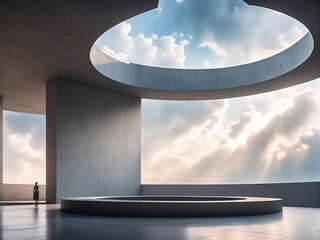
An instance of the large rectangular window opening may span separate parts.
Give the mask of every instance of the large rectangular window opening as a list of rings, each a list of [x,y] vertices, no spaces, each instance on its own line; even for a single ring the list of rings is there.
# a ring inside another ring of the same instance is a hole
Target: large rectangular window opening
[[[3,114],[3,182],[6,184],[33,184],[37,182],[42,185],[46,185],[46,162],[45,149],[46,145],[45,132],[45,115],[23,113],[8,111],[4,111]]]
[[[320,163],[319,159],[320,151],[320,97],[320,80],[318,79],[307,83],[285,89],[267,93],[230,99],[203,101],[174,101],[142,100],[142,183],[183,184],[248,183],[292,182],[315,181],[320,181]]]

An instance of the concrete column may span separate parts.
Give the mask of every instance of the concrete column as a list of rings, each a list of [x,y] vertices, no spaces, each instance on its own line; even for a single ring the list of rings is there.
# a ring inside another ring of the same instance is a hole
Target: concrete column
[[[141,104],[141,99],[64,79],[59,78],[48,82],[47,87],[47,107],[46,111],[47,145],[47,187],[46,195],[48,203],[59,203],[61,198],[66,197],[116,195],[139,195],[141,180],[141,146],[141,126],[140,122]]]
[[[3,200],[3,98],[4,97],[0,96],[0,200]]]

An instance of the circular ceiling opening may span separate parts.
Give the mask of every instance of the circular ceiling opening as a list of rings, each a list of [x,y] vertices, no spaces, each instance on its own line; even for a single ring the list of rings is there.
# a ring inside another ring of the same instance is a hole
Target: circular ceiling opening
[[[204,69],[228,67],[245,64],[261,60],[274,55],[286,49],[302,38],[308,32],[302,23],[284,14],[269,9],[247,5],[243,0],[216,1],[206,0],[178,0],[164,1],[160,0],[158,8],[131,18],[113,27],[99,37],[96,44],[103,52],[117,60],[124,62],[156,67],[190,69]]]
[[[296,68],[308,59],[314,49],[314,43],[311,33],[299,22],[284,14],[265,8],[249,6],[241,0],[217,1],[174,0],[170,1],[161,1],[158,8],[121,23],[108,31],[99,38],[93,46],[90,53],[90,59],[94,67],[103,75],[117,82],[146,91],[157,91],[158,93],[151,92],[151,98],[192,99],[213,99],[240,96],[273,90],[293,85],[298,83],[283,78],[275,84],[272,80],[276,79]]]

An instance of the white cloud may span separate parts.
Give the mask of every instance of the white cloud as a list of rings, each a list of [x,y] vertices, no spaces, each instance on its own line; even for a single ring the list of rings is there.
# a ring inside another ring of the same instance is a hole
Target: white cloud
[[[112,57],[113,57],[113,58],[126,63],[129,63],[129,56],[126,54],[122,52],[118,53],[112,50],[106,46],[103,46],[102,51],[106,53],[108,55]]]
[[[281,44],[283,48],[287,48],[297,41],[297,40],[302,38],[303,37],[305,33],[305,29],[303,28],[299,25],[296,25],[288,29],[284,32],[279,33],[278,35],[278,39]]]
[[[109,48],[116,52],[122,52],[127,53],[125,52],[130,52],[134,46],[133,38],[130,36],[131,28],[131,24],[125,22],[121,22],[123,23],[119,24],[115,27],[109,30],[107,35],[104,37],[107,39],[108,43],[108,48]]]
[[[188,30],[194,34],[197,39],[198,47],[202,48],[206,47],[211,51],[202,53],[202,66],[197,66],[201,68],[211,68],[224,67],[248,63],[260,60],[271,56],[289,47],[302,37],[308,31],[305,27],[295,20],[283,14],[274,11],[252,6],[246,6],[240,1],[207,1],[205,0],[200,7],[196,1],[189,1],[185,3],[187,7],[183,17],[190,26]],[[187,60],[194,57],[186,55]],[[187,10],[194,9],[191,11]]]
[[[131,28],[131,24],[124,22],[118,25],[105,34],[99,44],[103,51],[117,59],[126,62],[131,62],[144,65],[174,68],[184,68],[185,56],[185,47],[191,43],[187,40],[182,40],[178,44],[172,35],[164,36],[159,36],[155,34],[151,34],[150,37],[146,36],[142,33],[141,33],[136,36],[130,36]]]
[[[258,38],[250,41],[251,42],[250,46],[246,46],[240,42],[233,45],[229,45],[212,40],[205,40],[198,45],[201,48],[208,48],[211,54],[203,61],[203,68],[216,68],[225,67],[249,63],[264,59],[270,57],[287,48],[294,44],[298,39],[302,38],[305,33],[306,32],[297,25],[290,28],[286,32],[275,33],[277,41],[278,43],[273,45],[272,47],[265,47],[262,40]]]
[[[5,183],[27,184],[32,184],[36,181],[42,184],[45,184],[45,137],[44,132],[45,132],[43,116],[10,112],[4,112],[3,152],[4,178]]]
[[[320,138],[319,114],[320,100],[317,96],[318,86],[314,89],[302,86],[292,88],[255,96],[235,99],[203,102],[210,114],[198,113],[192,115],[193,108],[185,104],[190,112],[187,123],[184,116],[177,110],[177,115],[172,114],[164,109],[158,113],[156,119],[152,120],[154,126],[148,125],[143,129],[142,160],[142,182],[147,183],[237,183],[299,181],[316,181],[320,179],[320,162],[318,162]],[[174,119],[163,122],[164,115],[170,114]],[[173,129],[185,125],[179,132],[172,133]],[[192,121],[195,116],[200,118],[196,121]],[[184,106],[179,103],[178,110]],[[155,141],[146,141],[145,137]],[[235,115],[236,111],[241,115]],[[149,114],[153,114],[151,109]]]
[[[45,151],[32,148],[31,144],[30,144],[32,140],[32,134],[29,133],[24,135],[12,134],[7,137],[8,141],[8,145],[9,149],[15,149],[16,153],[22,156],[27,159],[32,159],[35,161],[39,161],[37,160],[43,161],[44,157],[45,158],[44,152]]]
[[[137,16],[138,22],[132,21],[134,25],[124,22],[113,28],[103,35],[99,44],[100,48],[120,60],[155,66],[175,68],[179,67],[202,68],[214,68],[225,67],[249,63],[269,57],[289,47],[302,37],[308,30],[297,21],[281,13],[259,7],[250,6],[241,1],[219,1],[203,0],[200,5],[198,1],[189,1],[177,0],[173,2],[165,1],[159,3],[158,12]],[[133,36],[131,32],[136,32],[140,30],[154,31],[153,36]],[[163,41],[170,41],[165,35],[174,39],[174,47],[168,44],[168,48],[160,50],[159,45]],[[148,41],[148,37],[153,41],[139,47],[137,41]],[[162,59],[164,54],[159,51],[166,51],[169,62]],[[157,30],[161,31],[161,35],[157,36]],[[188,45],[188,51],[184,50]]]
[[[182,40],[180,43],[181,46],[186,46],[190,44],[191,43],[187,40]]]
[[[199,47],[205,48],[203,47],[208,47],[213,53],[225,58],[228,58],[229,55],[228,55],[227,51],[216,42],[214,41],[203,41],[203,42],[199,44]]]

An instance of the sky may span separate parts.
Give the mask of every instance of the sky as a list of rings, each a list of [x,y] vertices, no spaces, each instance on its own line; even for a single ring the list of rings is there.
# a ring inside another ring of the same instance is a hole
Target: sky
[[[45,177],[46,173],[45,166],[45,116],[43,115],[32,114],[4,111],[3,114],[3,155],[4,183],[23,183],[34,184],[37,180],[39,184],[45,184]]]
[[[243,183],[274,182],[320,181],[320,118],[319,107],[320,79],[278,91],[238,98],[202,101],[176,101],[142,100],[142,183]],[[122,61],[161,67],[176,68],[218,68],[243,64],[263,59],[284,50],[300,39],[308,31],[303,25],[288,16],[266,9],[248,6],[244,2],[236,0],[164,0],[159,2],[158,8],[123,22],[108,31],[97,40],[96,45],[107,53]],[[14,183],[34,183],[35,179],[41,183],[45,183],[45,116],[38,115],[4,112],[4,181]]]
[[[207,101],[192,101],[188,102],[176,101],[143,100],[142,108],[142,183],[248,183],[315,181],[320,181],[320,128],[319,124],[320,116],[319,112],[320,104],[320,79],[308,83],[281,90],[268,93],[239,98]]]
[[[99,38],[96,43],[101,49],[110,55],[122,61],[162,67],[177,68],[213,68],[237,65],[256,61],[268,57],[285,49],[301,38],[308,31],[303,25],[289,16],[263,8],[249,6],[241,0],[164,0],[159,2],[158,8],[130,19],[121,23],[108,31]]]

